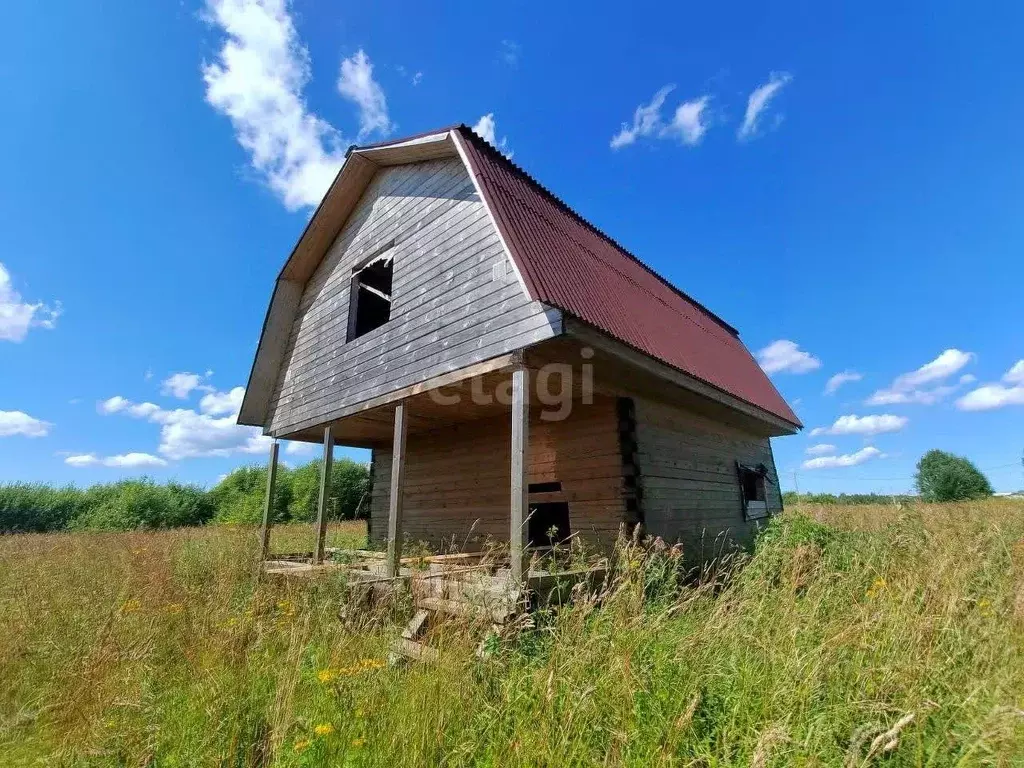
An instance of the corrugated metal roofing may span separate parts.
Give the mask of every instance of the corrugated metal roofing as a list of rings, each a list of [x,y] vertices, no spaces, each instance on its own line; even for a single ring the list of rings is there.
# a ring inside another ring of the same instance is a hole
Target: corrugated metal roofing
[[[464,140],[467,158],[532,296],[539,301],[555,306],[626,344],[799,427],[801,423],[741,341],[735,329],[677,289],[570,208],[463,124],[456,129]]]

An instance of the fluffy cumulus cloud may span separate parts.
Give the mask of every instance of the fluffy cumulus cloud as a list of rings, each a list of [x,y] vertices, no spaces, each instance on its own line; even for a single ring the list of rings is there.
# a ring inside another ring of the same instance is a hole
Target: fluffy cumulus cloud
[[[632,124],[623,123],[618,133],[614,135],[610,141],[610,147],[614,150],[633,144],[640,138],[675,139],[688,146],[694,146],[700,143],[711,124],[709,104],[711,96],[705,95],[678,105],[668,120],[662,117],[662,111],[669,95],[674,89],[674,85],[667,85],[656,92],[649,103],[638,106],[634,112]]]
[[[809,353],[800,349],[798,344],[789,340],[777,340],[762,349],[757,354],[757,360],[764,371],[769,374],[782,373],[790,373],[797,374],[806,373],[820,368],[821,361]]]
[[[373,78],[373,65],[364,51],[360,48],[353,56],[342,61],[337,86],[340,95],[356,104],[359,110],[360,123],[359,138],[362,139],[375,133],[386,134],[392,130],[384,90]]]
[[[231,120],[238,141],[249,154],[251,164],[290,211],[318,204],[331,183],[344,159],[344,140],[338,130],[308,109],[302,93],[311,76],[309,52],[300,40],[286,0],[206,0],[204,18],[226,36],[215,60],[202,68],[207,103]],[[338,86],[343,96],[359,107],[360,135],[388,132],[390,126],[384,93],[372,76],[372,63],[362,50],[342,62]]]
[[[480,118],[472,128],[475,133],[510,158],[513,154],[508,148],[507,141],[507,137],[497,138],[496,129],[496,122],[493,113],[487,113]]]
[[[203,383],[204,379],[203,375],[187,372],[179,372],[171,375],[162,382],[161,389],[162,394],[172,396],[181,399],[187,399],[193,391],[198,390],[210,392],[214,389],[208,385]]]
[[[896,378],[888,388],[881,389],[872,394],[865,403],[869,405],[916,404],[932,405],[942,401],[962,386],[974,380],[969,374],[962,375],[957,383],[948,383],[948,379],[959,372],[974,359],[974,354],[952,348],[944,351],[935,359],[910,372],[902,374]]]
[[[310,443],[295,441],[287,441],[285,448],[285,453],[289,455],[306,456],[313,454],[315,450],[315,446]]]
[[[886,455],[873,446],[867,446],[853,453],[840,455],[822,456],[804,461],[801,468],[808,470],[849,467],[856,466],[875,458],[881,458]]]
[[[762,117],[769,109],[772,102],[781,90],[792,81],[792,77],[789,73],[781,72],[771,72],[768,81],[755,89],[749,95],[743,121],[736,136],[742,141],[746,141],[758,135]],[[776,121],[781,120],[781,115],[777,115]]]
[[[810,455],[820,455],[834,453],[836,449],[836,445],[830,444],[822,443],[810,446],[806,449],[806,453]]]
[[[909,418],[888,414],[863,416],[853,415],[845,415],[840,417],[829,427],[817,427],[810,432],[811,436],[816,436],[824,434],[839,435],[858,435],[869,436],[884,433],[900,431],[909,423]]]
[[[268,450],[271,439],[263,435],[258,428],[240,426],[236,423],[245,388],[237,387],[225,392],[211,390],[200,400],[198,410],[185,408],[166,409],[152,403],[135,403],[118,395],[100,403],[99,412],[106,414],[119,414],[145,420],[160,426],[160,437],[157,452],[161,461],[214,456],[224,457],[236,454],[257,454]],[[88,462],[87,458],[80,461]]]
[[[36,327],[47,329],[53,329],[61,312],[61,305],[59,301],[50,306],[41,302],[32,303],[25,301],[20,293],[15,290],[10,274],[4,265],[0,262],[0,341],[22,342],[31,328]]]
[[[847,370],[836,374],[829,378],[825,387],[825,394],[832,395],[841,387],[845,384],[862,380],[863,376],[859,372]]]
[[[66,464],[75,467],[89,467],[100,466],[127,469],[163,467],[167,465],[167,461],[157,456],[145,453],[134,452],[125,454],[102,457],[91,454],[68,455],[64,460]]]
[[[205,414],[215,416],[230,414],[238,415],[245,392],[244,387],[236,387],[228,392],[211,392],[200,399],[200,411]]]
[[[38,438],[47,436],[52,424],[30,416],[22,411],[0,411],[0,437],[22,436],[32,438]]]
[[[976,388],[956,401],[956,405],[960,410],[969,411],[991,410],[1014,405],[1024,405],[1024,358],[1015,363],[1004,375],[1000,383],[992,383]]]

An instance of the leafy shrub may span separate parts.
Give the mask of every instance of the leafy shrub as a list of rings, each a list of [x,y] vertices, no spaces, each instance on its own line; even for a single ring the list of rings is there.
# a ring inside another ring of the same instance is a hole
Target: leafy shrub
[[[31,532],[43,532],[63,529],[81,511],[84,499],[82,491],[72,486],[55,488],[41,484],[17,483],[0,487],[0,533]]]
[[[360,502],[369,487],[369,472],[365,465],[344,458],[333,462],[329,510],[333,519],[355,519]],[[311,521],[316,517],[319,494],[320,474],[320,460],[314,460],[298,468],[291,473],[292,491],[292,500],[289,509],[290,519],[294,521]]]
[[[968,459],[938,450],[931,450],[924,455],[918,463],[915,481],[919,493],[925,501],[939,502],[971,500],[993,495],[993,490],[988,480]]]
[[[194,486],[185,486],[173,482],[161,486],[148,478],[137,480],[125,480],[111,484],[94,486],[84,492],[84,502],[80,512],[67,526],[76,530],[127,530],[176,527],[203,524],[213,516],[213,504],[202,489]]]

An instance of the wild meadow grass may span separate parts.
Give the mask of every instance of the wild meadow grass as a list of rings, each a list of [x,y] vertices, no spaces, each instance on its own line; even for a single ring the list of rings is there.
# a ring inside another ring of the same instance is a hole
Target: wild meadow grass
[[[343,578],[283,584],[258,578],[254,529],[214,527],[150,533],[27,535],[0,538],[0,765],[137,766],[437,766],[645,765],[712,766],[1011,765],[1024,763],[1024,504],[994,500],[958,505],[793,508],[769,525],[752,557],[737,557],[696,579],[679,579],[678,559],[669,551],[624,545],[618,553],[615,579],[599,594],[557,611],[537,613],[508,632],[483,662],[473,654],[479,634],[453,626],[435,639],[443,654],[438,665],[388,666],[386,650],[410,614],[402,603],[367,608],[349,604]],[[310,549],[310,526],[275,529],[275,551]],[[334,525],[330,544],[356,547],[366,535],[359,523]]]

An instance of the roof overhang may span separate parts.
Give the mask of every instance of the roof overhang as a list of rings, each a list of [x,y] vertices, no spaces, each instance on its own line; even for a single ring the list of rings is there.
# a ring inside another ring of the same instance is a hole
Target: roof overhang
[[[756,422],[763,426],[763,433],[772,436],[795,435],[803,426],[782,419],[766,410],[737,397],[687,373],[671,366],[573,317],[565,316],[564,321],[565,333],[578,341],[622,362],[637,370],[641,370],[675,386],[732,410],[750,422]]]

